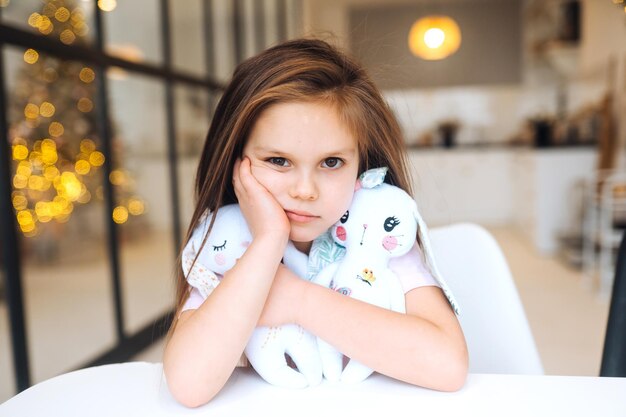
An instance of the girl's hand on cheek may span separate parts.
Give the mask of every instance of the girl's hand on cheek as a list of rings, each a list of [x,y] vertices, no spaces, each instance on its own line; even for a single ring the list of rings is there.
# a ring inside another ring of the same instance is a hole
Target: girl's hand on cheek
[[[239,204],[253,236],[256,237],[266,234],[271,235],[278,235],[288,237],[290,230],[290,223],[283,209],[267,189],[255,178],[251,171],[251,164],[249,158],[245,157],[242,159],[238,159],[235,163],[233,171],[233,182],[234,188]]]

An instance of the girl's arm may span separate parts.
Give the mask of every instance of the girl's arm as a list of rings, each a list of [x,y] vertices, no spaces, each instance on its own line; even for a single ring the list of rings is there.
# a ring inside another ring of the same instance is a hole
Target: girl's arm
[[[285,322],[295,322],[326,341],[345,354],[381,373],[412,384],[443,391],[455,391],[462,387],[466,378],[468,366],[468,355],[465,340],[457,319],[439,287],[419,287],[406,294],[406,314],[401,314],[356,300],[315,284],[299,279],[290,273],[278,272],[260,320],[260,325],[275,325]],[[284,300],[294,298],[300,301],[296,303],[285,303]]]
[[[235,168],[234,179],[235,189],[245,215],[253,236],[250,246],[232,269],[226,273],[220,284],[197,310],[186,311],[182,313],[164,352],[163,365],[171,393],[181,403],[192,408],[206,403],[218,393],[228,379],[237,364],[251,334],[256,326],[286,247],[289,234],[289,223],[282,209],[269,194],[265,195],[262,189],[255,187],[252,195],[247,192],[246,185],[249,178],[249,165],[245,167],[246,172],[241,175],[238,163]],[[246,208],[254,208],[253,213],[247,213]]]

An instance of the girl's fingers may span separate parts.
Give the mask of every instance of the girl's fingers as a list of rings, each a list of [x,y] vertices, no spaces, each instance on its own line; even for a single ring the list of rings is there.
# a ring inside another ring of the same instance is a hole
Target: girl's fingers
[[[233,169],[233,174],[232,178],[233,186],[235,193],[238,199],[240,198],[242,190],[242,186],[240,177],[241,173],[241,168],[240,170],[241,163],[241,159],[238,158],[235,162]]]
[[[244,157],[241,161],[239,168],[239,178],[243,187],[247,190],[250,190],[254,183],[252,182],[254,179],[251,172],[251,163],[248,157]]]
[[[252,172],[250,158],[244,157],[241,161],[238,168],[239,172],[238,179],[240,182],[241,190],[247,193],[258,196],[260,192],[263,193],[265,189],[257,180],[254,176]]]
[[[245,194],[247,195],[259,186],[251,171],[251,163],[249,158],[245,157],[242,159],[236,159],[233,171],[233,185],[238,199]]]

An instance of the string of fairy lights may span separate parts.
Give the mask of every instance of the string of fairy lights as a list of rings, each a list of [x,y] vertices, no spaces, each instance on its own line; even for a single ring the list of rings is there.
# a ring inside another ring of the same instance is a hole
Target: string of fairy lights
[[[12,201],[20,231],[27,237],[37,236],[42,224],[52,222],[67,223],[78,205],[85,205],[94,199],[103,200],[103,185],[91,186],[94,176],[105,162],[105,156],[98,149],[95,141],[88,137],[80,138],[78,149],[68,155],[68,142],[77,134],[67,135],[66,128],[58,115],[60,111],[67,111],[67,102],[63,110],[57,108],[49,94],[33,94],[23,108],[23,118],[19,122],[21,129],[13,129],[14,133],[28,131],[29,135],[12,134],[11,142],[14,165]],[[31,13],[27,23],[44,35],[58,36],[62,43],[69,45],[86,36],[89,31],[83,10],[79,7],[67,8],[69,2],[64,0],[46,0],[40,12]],[[139,196],[129,196],[118,203],[111,214],[117,224],[125,224],[131,216],[141,216],[145,211],[145,202]],[[42,65],[40,73],[45,84],[50,85],[60,78],[58,69],[47,65],[35,49],[27,49],[22,56],[26,65]],[[108,179],[114,186],[127,192],[131,190],[133,181],[129,172],[119,168],[112,170]],[[87,115],[94,110],[94,104],[88,94],[76,98],[70,94],[74,107],[82,114]],[[95,81],[95,72],[87,66],[82,66],[73,82],[88,85]],[[100,0],[97,5],[104,11],[112,11],[116,6],[116,0]],[[33,138],[34,132],[40,133],[47,126],[45,137]],[[0,7],[6,7],[10,0],[0,0]],[[75,76],[74,72],[66,72],[63,76]]]

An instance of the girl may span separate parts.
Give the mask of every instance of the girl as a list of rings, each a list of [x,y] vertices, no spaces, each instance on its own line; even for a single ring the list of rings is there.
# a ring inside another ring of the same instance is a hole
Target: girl
[[[389,166],[386,181],[411,193],[406,157],[398,124],[377,89],[361,67],[329,44],[319,40],[299,39],[277,45],[246,61],[238,66],[217,107],[200,160],[196,181],[196,206],[187,235],[187,241],[205,211],[216,211],[223,205],[238,202],[254,238],[245,253],[203,303],[189,287],[179,265],[176,315],[164,353],[164,369],[171,393],[180,402],[191,407],[205,404],[220,391],[236,366],[254,327],[296,323],[326,341],[348,356],[383,374],[417,385],[445,391],[457,390],[463,385],[467,373],[468,359],[466,344],[459,324],[446,298],[423,267],[417,245],[392,268],[404,283],[407,314],[400,314],[361,302],[297,277],[280,262],[289,239],[306,255],[315,238],[322,234],[342,216],[350,204],[358,175],[371,167]]]

